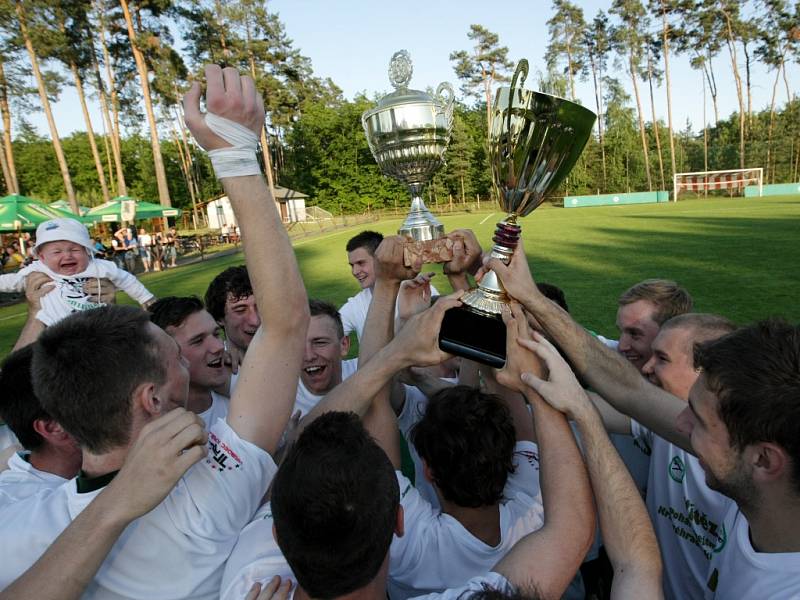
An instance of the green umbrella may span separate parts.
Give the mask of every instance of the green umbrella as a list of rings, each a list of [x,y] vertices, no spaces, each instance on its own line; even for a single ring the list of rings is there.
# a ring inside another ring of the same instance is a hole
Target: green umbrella
[[[34,231],[40,223],[51,219],[69,217],[80,221],[81,219],[70,212],[62,210],[21,195],[11,195],[0,198],[0,232]]]
[[[69,203],[65,200],[57,200],[59,201],[49,202],[48,206],[57,208],[61,210],[66,211],[72,214],[72,211]],[[79,212],[81,216],[85,215],[91,208],[82,205],[78,205]]]
[[[85,219],[94,222],[118,222],[167,217],[177,217],[183,212],[178,208],[167,208],[160,205],[124,196],[115,198],[111,201],[92,208],[85,214]]]

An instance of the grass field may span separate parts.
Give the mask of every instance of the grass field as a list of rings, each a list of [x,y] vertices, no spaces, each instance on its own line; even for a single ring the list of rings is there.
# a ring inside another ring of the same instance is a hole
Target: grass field
[[[770,198],[693,200],[678,203],[569,209],[544,206],[523,220],[523,236],[528,257],[537,280],[557,284],[564,289],[573,315],[588,327],[600,333],[614,335],[616,297],[634,282],[650,277],[672,278],[691,290],[697,311],[720,313],[741,324],[771,315],[781,315],[794,322],[800,321],[800,197],[775,197]],[[297,241],[295,247],[310,296],[326,299],[339,305],[359,290],[350,274],[344,250],[345,241],[364,226]],[[243,262],[243,256],[239,254],[141,277],[143,283],[158,296],[196,294],[202,296],[209,281],[225,267]],[[490,244],[495,222],[503,216],[499,211],[491,213],[464,214],[442,218],[448,232],[459,227],[473,228],[485,250]],[[12,346],[25,319],[24,304],[0,309],[0,356],[4,356]],[[396,232],[400,219],[371,224],[371,228],[387,234]],[[433,279],[440,291],[450,290],[441,274]]]

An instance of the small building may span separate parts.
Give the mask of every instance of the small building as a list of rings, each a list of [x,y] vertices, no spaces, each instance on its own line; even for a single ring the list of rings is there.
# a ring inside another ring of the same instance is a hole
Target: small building
[[[279,186],[275,186],[274,191],[277,208],[283,222],[287,223],[307,220],[306,203],[307,195],[300,192]],[[228,196],[222,196],[206,203],[206,211],[209,228],[220,229],[224,226],[233,227],[238,225],[235,218]]]

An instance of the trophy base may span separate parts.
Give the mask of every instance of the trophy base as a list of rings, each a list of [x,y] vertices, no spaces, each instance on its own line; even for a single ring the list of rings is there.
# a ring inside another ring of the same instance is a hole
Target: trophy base
[[[439,334],[439,347],[444,351],[495,368],[501,368],[505,365],[506,357],[506,327],[499,314],[495,315],[479,312],[468,306],[463,305],[448,310],[445,314]]]
[[[399,235],[413,238],[414,241],[423,242],[438,239],[445,236],[444,225],[438,222],[420,224],[409,226],[402,226],[398,231]]]

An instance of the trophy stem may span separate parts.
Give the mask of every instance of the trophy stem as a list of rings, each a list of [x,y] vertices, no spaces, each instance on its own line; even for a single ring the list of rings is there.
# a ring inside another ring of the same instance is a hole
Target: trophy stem
[[[497,317],[501,314],[502,306],[508,304],[510,300],[500,280],[494,271],[489,271],[483,277],[477,287],[466,293],[462,298],[462,302],[475,311]],[[522,227],[516,224],[517,214],[511,213],[506,219],[496,224],[496,229],[493,238],[494,244],[490,254],[491,258],[497,258],[508,264],[518,243]]]
[[[444,237],[444,226],[426,207],[421,195],[425,185],[421,183],[413,183],[408,185],[412,196],[412,202],[408,215],[398,231],[398,235],[411,237],[416,241],[427,241]]]

